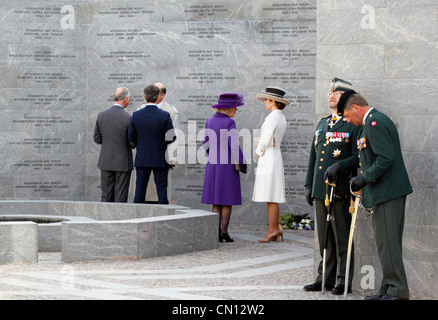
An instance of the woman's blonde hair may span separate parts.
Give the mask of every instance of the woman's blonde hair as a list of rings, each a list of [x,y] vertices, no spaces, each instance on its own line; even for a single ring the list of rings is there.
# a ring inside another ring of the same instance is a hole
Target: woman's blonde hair
[[[215,109],[215,113],[221,113],[227,115],[229,115],[231,111],[234,108],[222,108],[224,109],[217,108],[219,109]]]

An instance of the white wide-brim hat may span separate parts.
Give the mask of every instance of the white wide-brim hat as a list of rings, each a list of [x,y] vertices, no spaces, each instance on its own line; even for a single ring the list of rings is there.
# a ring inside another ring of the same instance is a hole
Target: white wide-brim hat
[[[259,94],[257,94],[256,99],[257,99],[262,102],[266,99],[267,99],[279,102],[284,104],[285,105],[289,105],[291,101],[284,99],[285,91],[282,89],[278,87],[274,86],[268,86],[265,91]]]

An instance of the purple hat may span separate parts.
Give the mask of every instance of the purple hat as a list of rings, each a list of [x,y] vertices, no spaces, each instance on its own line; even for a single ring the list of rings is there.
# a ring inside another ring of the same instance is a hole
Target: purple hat
[[[219,97],[218,104],[212,106],[212,108],[222,109],[231,108],[232,108],[244,105],[244,99],[243,95],[240,95],[236,93],[224,93],[226,94],[221,94]]]

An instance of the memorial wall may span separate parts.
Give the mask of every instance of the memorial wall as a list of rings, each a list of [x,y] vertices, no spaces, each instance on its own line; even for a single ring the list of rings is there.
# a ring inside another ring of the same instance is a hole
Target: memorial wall
[[[253,140],[268,113],[255,96],[270,85],[280,86],[287,92],[286,99],[293,101],[285,110],[288,126],[282,145],[286,184],[287,202],[279,207],[281,212],[308,213],[313,217],[313,210],[304,199],[304,183],[311,140],[317,119],[328,114],[327,93],[331,78],[337,77],[352,81],[357,91],[363,94],[370,104],[389,115],[398,127],[405,161],[414,191],[408,198],[403,248],[409,284],[414,295],[437,298],[438,286],[437,217],[438,185],[436,139],[438,89],[437,42],[437,0],[389,2],[380,0],[360,1],[306,0],[284,1],[229,0],[109,1],[33,1],[19,0],[14,2],[0,1],[0,150],[0,198],[5,199],[50,199],[88,201],[100,201],[100,172],[96,166],[100,147],[92,139],[97,113],[112,106],[112,93],[116,87],[127,86],[133,94],[127,112],[133,113],[143,101],[143,88],[150,83],[163,82],[168,90],[167,101],[179,110],[177,164],[171,172],[171,200],[180,205],[209,210],[209,206],[200,204],[203,184],[205,153],[200,147],[206,120],[213,114],[212,107],[221,93],[236,92],[245,95],[245,105],[239,108],[234,119],[241,137],[241,145],[249,162],[249,173],[241,175],[243,204],[233,208],[231,224],[267,225],[266,205],[251,202],[254,178]],[[356,230],[355,287],[379,287],[379,260],[376,253],[371,222],[361,213]],[[367,281],[371,269],[376,274],[376,282]]]
[[[314,121],[315,103],[316,25],[316,1],[285,1],[214,0],[208,1],[177,0],[171,1],[30,1],[2,2],[0,17],[0,67],[3,75],[0,80],[1,124],[0,196],[4,199],[58,199],[100,201],[100,172],[96,166],[100,147],[93,140],[93,131],[97,114],[112,105],[111,95],[116,87],[127,86],[133,94],[127,112],[133,113],[143,101],[143,88],[150,83],[163,82],[168,90],[167,101],[179,110],[177,158],[177,165],[171,172],[171,200],[180,205],[210,209],[200,203],[205,165],[205,152],[200,148],[206,119],[213,115],[212,107],[221,93],[237,92],[245,96],[245,105],[239,109],[234,119],[241,136],[241,143],[249,163],[249,173],[241,176],[243,204],[233,208],[233,222],[267,224],[266,205],[251,202],[254,181],[253,140],[268,113],[254,97],[269,85],[282,86],[292,104],[285,109],[288,127],[283,146],[287,191],[287,203],[281,206],[282,212],[310,213],[311,208],[304,201],[303,184]]]

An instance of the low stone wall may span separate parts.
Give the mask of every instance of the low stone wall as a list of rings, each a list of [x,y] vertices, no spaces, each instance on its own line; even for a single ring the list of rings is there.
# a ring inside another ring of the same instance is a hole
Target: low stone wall
[[[90,260],[136,260],[154,257],[180,254],[217,248],[218,244],[218,216],[213,213],[200,210],[177,211],[175,215],[144,218],[129,220],[93,222],[80,222],[68,221],[62,223],[62,261],[67,262]]]
[[[37,227],[37,248],[38,252],[60,252],[62,249],[62,221],[96,221],[87,217],[71,216],[40,215],[34,214],[10,214],[8,215],[0,214],[0,222],[7,222],[14,223],[22,221],[26,221],[34,223]]]
[[[38,252],[37,229],[37,224],[33,222],[27,222],[20,221],[16,222],[0,222],[0,263],[24,262],[35,263],[38,261]]]
[[[3,230],[9,228],[9,232],[2,233],[2,242],[7,244],[19,254],[30,242],[24,238],[18,244],[14,243],[16,236],[15,226],[32,225],[35,230],[35,242],[36,251],[61,251],[63,262],[71,262],[93,260],[135,260],[218,248],[218,240],[217,231],[219,227],[219,222],[217,214],[207,211],[172,205],[128,204],[92,202],[60,201],[12,201],[0,201],[0,226]],[[4,250],[0,252],[0,263],[17,262],[16,255],[12,255]],[[37,258],[33,260],[27,258],[19,261],[30,262],[37,262]]]
[[[175,210],[189,209],[191,208],[174,205],[143,204],[125,203],[108,203],[85,201],[69,201],[47,200],[5,200],[0,202],[0,215],[31,215],[64,216],[75,217],[73,216],[85,217],[97,220],[123,220],[175,214]]]

